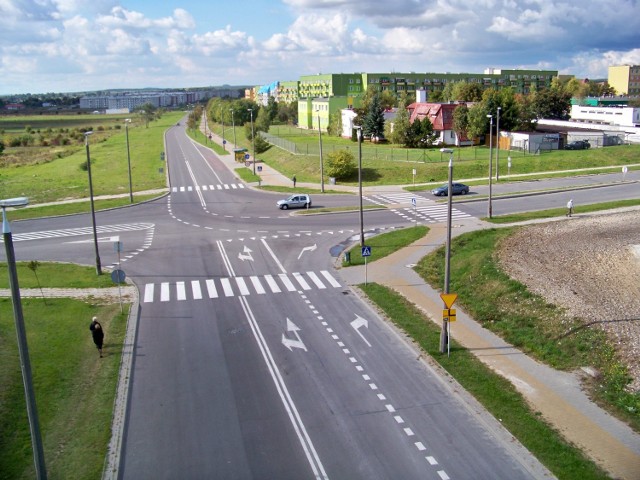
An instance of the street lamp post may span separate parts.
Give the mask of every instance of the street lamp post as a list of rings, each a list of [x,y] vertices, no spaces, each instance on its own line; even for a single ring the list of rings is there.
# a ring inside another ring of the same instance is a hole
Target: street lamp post
[[[256,175],[256,168],[255,147],[255,138],[253,122],[253,109],[248,109],[248,111],[250,111],[251,124],[252,140],[253,160],[253,174]]]
[[[129,185],[129,189],[130,203],[133,203],[132,182],[131,161],[130,156],[129,139],[128,130],[128,126],[132,119],[125,119],[125,125],[126,139],[127,151],[128,171]]]
[[[226,151],[225,141],[224,130],[224,110],[222,106],[221,107],[221,114],[222,132],[222,138],[223,150]]]
[[[500,120],[500,115],[501,107],[497,107],[497,111],[496,134],[496,182],[499,181],[499,161],[500,141],[500,132],[499,128]]]
[[[27,205],[28,199],[24,197],[0,200],[0,206],[3,212],[3,238],[5,247],[15,323],[16,327],[19,354],[25,394],[28,418],[30,429],[36,474],[36,478],[40,480],[46,480],[47,476],[35,396],[25,327],[20,294],[12,235],[6,212],[6,207],[18,207]]]
[[[234,144],[234,149],[237,148],[236,138],[235,127],[234,109],[230,109],[232,117],[233,132]]]
[[[85,141],[87,161],[87,166],[89,186],[90,202],[94,243],[96,262],[96,269],[97,275],[101,275],[102,273],[98,244],[96,224],[93,190],[91,168],[89,141],[88,142],[89,136],[94,132],[89,131],[84,133],[85,137]]]
[[[324,180],[323,163],[322,140],[320,121],[320,111],[318,108],[316,111],[318,115],[317,114],[318,122],[319,143],[320,165],[320,171],[321,189],[321,193],[324,193]]]
[[[490,129],[489,133],[490,139],[490,149],[489,172],[489,185],[488,208],[488,215],[487,213],[488,218],[492,218],[492,178],[493,172],[492,168],[493,158],[492,138],[493,128],[493,115],[490,114],[486,116],[490,119]]]
[[[447,233],[446,240],[445,263],[444,293],[448,294],[450,287],[450,267],[451,245],[452,201],[453,155],[453,149],[446,148],[442,148],[439,150],[443,153],[449,153],[450,155],[448,167],[448,183],[447,218]],[[448,321],[443,321],[440,339],[440,353],[444,353],[445,347],[445,342],[448,346]]]
[[[361,247],[365,247],[364,234],[363,209],[362,182],[362,126],[356,126],[358,142],[358,174],[359,196],[359,205],[360,227],[360,243]]]

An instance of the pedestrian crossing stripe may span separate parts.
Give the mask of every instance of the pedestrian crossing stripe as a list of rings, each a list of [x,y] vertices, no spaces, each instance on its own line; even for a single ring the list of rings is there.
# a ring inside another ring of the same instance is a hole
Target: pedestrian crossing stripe
[[[254,293],[258,295],[264,295],[268,293],[295,292],[299,290],[307,291],[316,288],[323,291],[329,287],[340,289],[341,285],[328,271],[324,270],[317,273],[312,271],[306,272],[296,272],[289,274],[281,273],[275,276],[271,275],[242,277],[226,277],[211,279],[200,280],[170,282],[159,282],[159,302],[168,302],[174,299],[178,301],[184,301],[189,299],[198,300],[208,297],[210,299],[223,297],[248,296]],[[157,283],[147,283],[144,288],[143,303],[153,303],[156,299]]]
[[[171,188],[172,193],[182,192],[205,191],[228,190],[232,190],[243,189],[245,188],[244,184],[217,184],[215,185],[207,185],[185,186],[176,186]]]

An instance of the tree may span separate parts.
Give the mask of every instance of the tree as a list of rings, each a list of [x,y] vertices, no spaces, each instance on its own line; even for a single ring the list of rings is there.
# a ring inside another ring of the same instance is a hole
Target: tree
[[[270,148],[270,145],[268,141],[264,139],[261,135],[257,134],[256,133],[255,144],[254,142],[256,154],[260,154],[266,151]]]
[[[363,120],[362,127],[364,136],[369,136],[372,140],[375,138],[382,138],[384,134],[384,111],[380,104],[380,99],[378,95],[374,95],[370,103]]]
[[[386,132],[386,136],[393,144],[405,145],[406,141],[407,133],[410,127],[409,111],[406,108],[409,100],[406,92],[402,92],[398,102],[398,107],[397,114],[392,124],[394,130]]]
[[[372,84],[365,92],[361,101],[361,107],[364,111],[368,111],[373,100],[376,96],[379,104],[383,110],[388,110],[394,107],[397,103],[397,99],[392,90],[383,90],[381,91]]]
[[[339,109],[330,115],[327,130],[327,134],[334,136],[341,136],[342,130],[342,113]]]
[[[354,157],[352,153],[346,150],[338,150],[329,153],[325,164],[326,174],[337,179],[346,179],[353,176],[357,169],[357,165]]]
[[[268,98],[268,102],[266,108],[267,114],[268,112],[269,123],[273,122],[277,116],[278,114],[278,103],[275,98],[276,97],[270,96]]]
[[[570,116],[571,100],[571,94],[566,92],[555,89],[545,89],[536,93],[533,100],[533,108],[536,118],[552,119],[559,120],[569,120]]]
[[[140,117],[144,123],[146,128],[148,128],[149,123],[157,118],[158,114],[158,110],[152,103],[146,103],[134,109],[134,110]]]
[[[254,127],[256,132],[260,131],[264,132],[268,132],[271,124],[269,112],[266,107],[260,107],[257,116],[254,120],[255,125]]]
[[[469,108],[467,116],[468,120],[467,134],[468,138],[473,139],[477,138],[489,132],[489,120],[486,116],[487,112],[485,105],[482,103],[477,103]]]
[[[5,148],[5,145],[3,141],[1,139],[0,142],[0,154],[1,156]]]
[[[406,136],[405,146],[409,148],[426,148],[431,146],[437,137],[437,133],[434,132],[432,124],[428,118],[424,118],[423,120],[416,118],[412,124],[411,124]]]
[[[462,104],[455,108],[453,115],[453,129],[456,133],[459,138],[463,136],[468,136],[468,131],[469,123],[468,114],[469,110],[466,104]]]
[[[436,103],[445,101],[444,100],[443,91],[441,90],[435,90],[433,91],[428,93],[428,101]]]

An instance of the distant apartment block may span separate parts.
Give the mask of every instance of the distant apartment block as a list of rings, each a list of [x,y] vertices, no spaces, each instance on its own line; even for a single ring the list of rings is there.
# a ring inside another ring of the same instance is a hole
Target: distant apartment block
[[[139,94],[141,93],[128,93],[108,95],[89,95],[80,98],[80,108],[92,110],[118,110],[127,109],[131,111],[138,107],[146,104],[150,104],[157,108],[167,108],[180,106],[201,101],[211,96],[211,92],[203,91],[188,91],[186,92],[158,92]]]
[[[617,66],[609,66],[608,71],[608,84],[615,89],[617,93],[623,95],[636,96],[640,95],[640,65],[621,65]]]

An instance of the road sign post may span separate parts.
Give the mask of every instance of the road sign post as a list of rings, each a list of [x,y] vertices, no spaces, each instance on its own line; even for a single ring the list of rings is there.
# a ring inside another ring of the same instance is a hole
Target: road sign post
[[[372,250],[370,246],[361,246],[361,254],[363,258],[364,256],[365,272],[365,287],[367,284],[367,259],[370,255],[371,257],[371,252]]]
[[[450,354],[450,323],[456,320],[456,310],[451,308],[457,298],[457,294],[453,293],[441,293],[440,296],[444,303],[445,307],[443,311],[443,329],[441,330],[440,343],[440,353],[444,353],[445,347],[446,347],[448,357]]]

